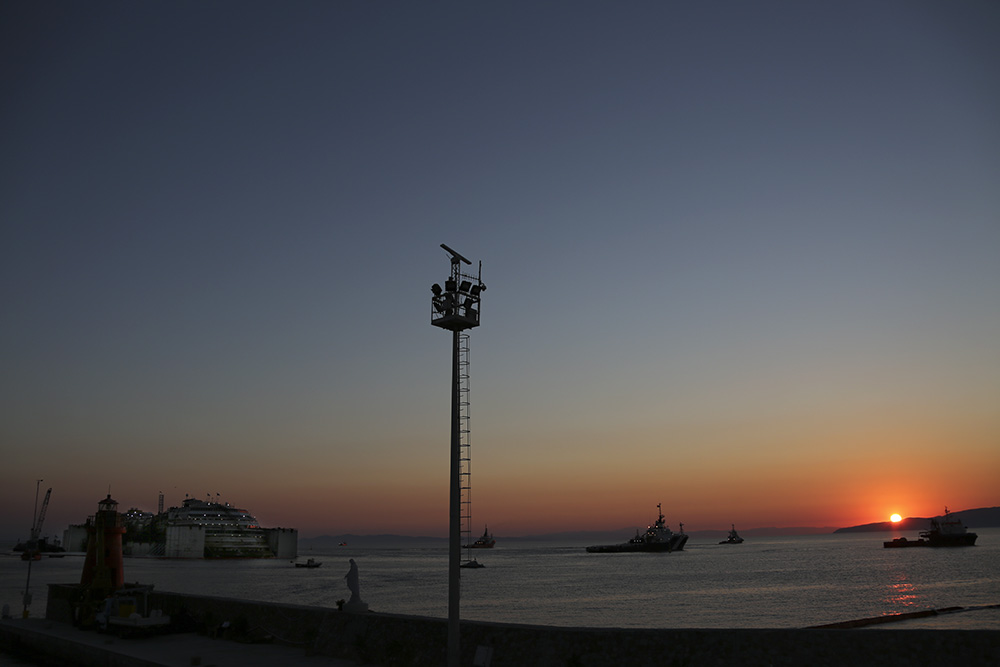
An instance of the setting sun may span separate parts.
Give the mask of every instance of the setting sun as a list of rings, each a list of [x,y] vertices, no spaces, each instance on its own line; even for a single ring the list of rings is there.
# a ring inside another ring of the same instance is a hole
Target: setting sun
[[[891,515],[890,520],[894,523],[901,521],[902,517],[897,513]]]

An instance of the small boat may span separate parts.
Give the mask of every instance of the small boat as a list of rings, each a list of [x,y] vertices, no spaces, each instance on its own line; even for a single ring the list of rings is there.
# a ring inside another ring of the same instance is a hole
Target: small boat
[[[720,541],[719,544],[740,544],[744,542],[744,539],[738,535],[734,524],[732,524],[732,528],[726,540]]]
[[[344,547],[342,546],[347,546],[348,543],[345,541],[341,541],[343,542],[340,542],[338,546]]]
[[[305,563],[298,562],[294,563],[296,568],[317,568],[321,566],[321,562],[317,561],[313,558],[309,558]]]
[[[883,542],[883,548],[922,547],[941,547],[974,546],[978,533],[969,532],[962,522],[945,507],[944,516],[932,518],[930,530],[920,532],[920,538],[916,540],[908,540],[906,536]]]
[[[658,519],[653,525],[649,526],[644,534],[637,533],[635,537],[623,544],[587,546],[586,551],[590,553],[654,552],[669,552],[682,550],[689,536],[683,532],[683,524],[680,524],[680,532],[675,533],[666,526],[660,503],[658,506]]]
[[[488,525],[484,531],[484,534],[472,543],[465,545],[465,548],[478,549],[493,548],[496,542],[493,536],[488,532]]]
[[[480,563],[475,559],[470,559],[472,560],[465,561],[460,564],[460,568],[473,569],[477,569],[485,567],[484,565]]]

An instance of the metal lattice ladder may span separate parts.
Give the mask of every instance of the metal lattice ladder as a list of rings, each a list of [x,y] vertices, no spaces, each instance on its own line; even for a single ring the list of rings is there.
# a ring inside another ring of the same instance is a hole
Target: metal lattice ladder
[[[475,560],[470,555],[469,545],[473,542],[472,534],[471,489],[471,443],[470,420],[470,377],[469,373],[470,357],[470,336],[464,333],[459,336],[459,421],[460,443],[460,506],[462,543],[463,549],[462,564]]]

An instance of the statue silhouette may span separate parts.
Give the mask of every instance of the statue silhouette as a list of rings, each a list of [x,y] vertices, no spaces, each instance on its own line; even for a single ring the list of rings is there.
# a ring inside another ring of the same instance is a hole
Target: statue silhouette
[[[358,569],[354,559],[350,559],[350,569],[345,577],[349,589],[351,593],[350,603],[356,603],[361,602]]]

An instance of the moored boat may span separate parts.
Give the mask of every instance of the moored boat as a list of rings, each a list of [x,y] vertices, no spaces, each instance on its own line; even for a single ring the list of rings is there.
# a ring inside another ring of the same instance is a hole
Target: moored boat
[[[674,534],[665,523],[660,503],[658,506],[658,518],[654,524],[648,527],[644,534],[639,534],[638,529],[636,536],[627,542],[620,544],[587,546],[586,551],[592,553],[652,552],[669,552],[682,550],[688,539],[688,535],[683,532],[683,524],[680,524],[680,532]]]
[[[296,562],[295,565],[296,568],[307,568],[311,569],[320,567],[322,563],[317,561],[313,558],[308,558],[306,562]]]

